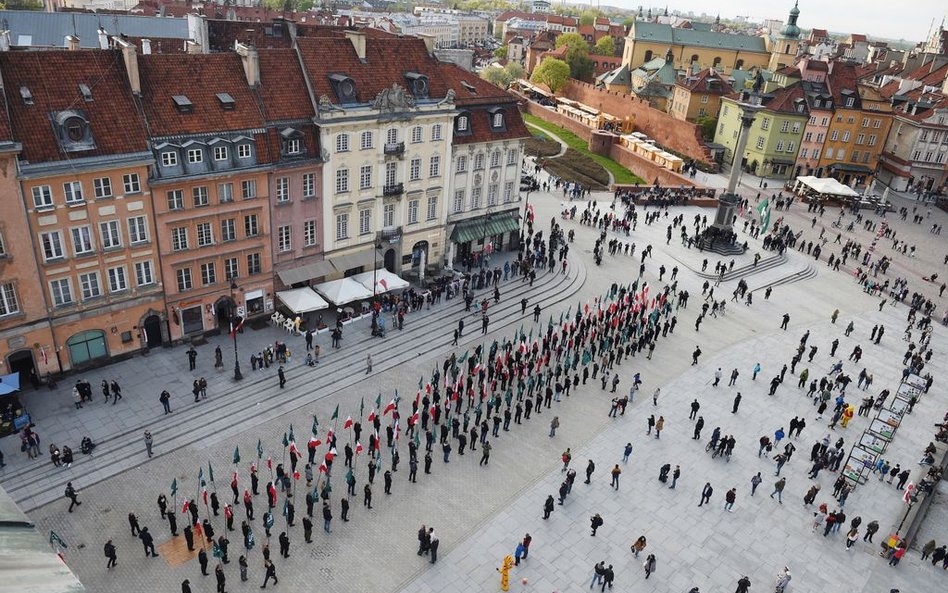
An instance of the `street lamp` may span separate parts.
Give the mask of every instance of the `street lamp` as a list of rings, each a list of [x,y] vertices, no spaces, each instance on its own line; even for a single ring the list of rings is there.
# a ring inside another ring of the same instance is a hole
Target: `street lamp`
[[[373,260],[373,305],[377,299],[377,282],[378,260],[378,254],[381,250],[383,246],[381,242],[381,235],[378,242],[374,245]]]
[[[231,314],[231,324],[234,349],[234,355],[235,359],[234,368],[234,380],[239,381],[243,379],[240,368],[237,345],[237,338],[238,330],[242,321],[236,310],[236,304],[233,298],[234,293],[238,288],[236,282],[232,277],[230,286],[232,307]]]

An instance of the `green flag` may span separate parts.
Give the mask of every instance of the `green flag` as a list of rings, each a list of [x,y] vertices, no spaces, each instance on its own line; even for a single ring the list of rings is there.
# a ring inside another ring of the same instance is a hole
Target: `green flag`
[[[210,461],[209,461],[208,465],[209,469],[209,473],[208,474],[209,479],[213,484],[214,480],[214,476],[212,467]]]
[[[466,361],[468,357],[468,351],[466,350],[461,356],[457,358],[457,363],[462,363]]]
[[[338,418],[339,410],[339,406],[338,403],[331,417],[331,420],[335,420]]]
[[[223,552],[220,546],[216,543],[214,543],[212,551],[212,555],[216,558],[222,558],[223,554]]]
[[[757,207],[760,223],[764,234],[766,234],[769,227],[771,213],[771,209],[769,203],[769,201],[766,197]]]
[[[375,402],[376,409],[379,409],[381,406],[381,401],[382,397],[380,392]]]
[[[263,451],[262,443],[260,439],[258,439],[257,447],[257,451],[258,459],[262,459]]]
[[[364,414],[364,395],[361,399],[360,404],[360,421]]]
[[[289,429],[289,440],[291,441],[295,441],[295,437],[292,424],[290,424]]]
[[[199,487],[202,487],[206,485],[206,483],[204,479],[203,468],[199,469],[198,481]]]
[[[177,490],[177,482],[176,478],[172,481],[170,490],[173,498],[176,494]]]
[[[289,441],[287,433],[284,433],[284,435],[282,441],[283,446],[286,447],[289,445]]]
[[[319,426],[317,417],[314,413],[314,417],[312,426],[311,430],[314,437],[319,435],[318,434],[318,430]]]
[[[418,385],[418,389],[419,391],[423,389],[424,381],[424,376],[420,377]]]
[[[240,458],[239,447],[235,447],[235,449],[233,455],[233,462],[235,465],[239,463],[240,462]]]

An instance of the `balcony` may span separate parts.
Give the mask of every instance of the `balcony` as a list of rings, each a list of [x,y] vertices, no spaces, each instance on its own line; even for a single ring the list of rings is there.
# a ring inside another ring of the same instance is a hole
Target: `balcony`
[[[388,184],[383,186],[383,196],[395,196],[400,195],[404,193],[404,183],[396,183],[394,184]]]
[[[405,142],[397,142],[395,143],[386,143],[383,148],[384,154],[387,156],[403,156],[405,149]]]

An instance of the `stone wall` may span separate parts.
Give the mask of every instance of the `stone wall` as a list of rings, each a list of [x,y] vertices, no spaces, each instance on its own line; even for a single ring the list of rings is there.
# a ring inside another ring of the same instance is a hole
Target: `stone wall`
[[[616,143],[609,145],[608,153],[603,154],[622,165],[645,180],[646,184],[653,185],[657,179],[660,186],[682,187],[697,187],[696,183],[686,176],[681,175],[663,167],[636,154],[627,148]]]
[[[591,136],[592,130],[586,125],[531,101],[523,101],[521,104],[524,111],[544,120],[564,128],[572,132],[584,140],[588,142]]]
[[[713,162],[710,153],[701,137],[700,128],[690,122],[679,120],[664,112],[649,107],[648,102],[632,95],[595,88],[593,85],[570,79],[567,84],[557,95],[581,102],[620,118],[631,117],[634,123],[635,130],[644,133],[659,144],[672,149],[691,158],[708,163]]]

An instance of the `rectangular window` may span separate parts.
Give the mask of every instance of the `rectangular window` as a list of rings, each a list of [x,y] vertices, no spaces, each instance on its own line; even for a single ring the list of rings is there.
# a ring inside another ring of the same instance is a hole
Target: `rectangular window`
[[[821,149],[816,147],[813,151],[812,159],[817,160],[820,158]]]
[[[176,152],[172,151],[165,151],[161,153],[161,159],[163,167],[170,167],[177,166],[178,162],[178,156]]]
[[[506,182],[504,186],[504,195],[503,197],[504,203],[508,203],[512,201],[513,197],[514,183],[512,182]]]
[[[123,174],[123,186],[125,194],[132,193],[139,193],[141,190],[139,175],[137,173]]]
[[[807,158],[808,154],[808,149],[806,148],[802,148],[800,151],[800,158],[805,159]]]
[[[499,188],[498,184],[491,184],[488,188],[488,199],[487,204],[489,208],[496,205],[498,200]]]
[[[125,267],[121,266],[119,267],[109,268],[107,271],[108,275],[109,289],[111,293],[119,292],[127,290],[127,280]]]
[[[248,274],[251,275],[261,274],[261,257],[259,253],[251,253],[253,254],[248,254],[247,259]]]
[[[420,172],[421,158],[415,158],[410,161],[409,181],[415,181],[420,179]]]
[[[168,206],[169,210],[180,210],[184,208],[183,203],[183,191],[179,189],[174,190],[167,191],[167,196]]]
[[[256,180],[250,179],[252,180],[245,180],[241,182],[241,186],[242,196],[243,199],[251,199],[257,197],[256,186]]]
[[[770,119],[766,117],[765,116],[762,120],[761,125],[761,129],[765,131],[769,129],[770,121]]]
[[[201,271],[202,285],[207,286],[216,283],[216,273],[215,264],[212,262],[201,264]]]
[[[857,150],[853,150],[851,156],[851,161],[854,162],[858,162],[860,154],[861,153]]]
[[[473,170],[484,170],[484,165],[485,159],[483,153],[477,153],[474,158]]]
[[[225,277],[228,281],[239,277],[239,269],[238,258],[234,257],[224,259],[225,273]]]
[[[316,194],[315,173],[306,173],[302,175],[302,198],[310,198],[315,197]]]
[[[388,203],[383,206],[383,226],[387,227],[391,227],[395,226],[395,204]]]
[[[784,140],[778,140],[776,144],[775,151],[779,152],[783,151],[784,144]]]
[[[517,164],[519,158],[519,154],[518,150],[509,150],[507,153],[507,165],[512,165]]]
[[[361,133],[360,146],[361,150],[373,149],[373,133],[370,131],[365,131]]]
[[[788,121],[783,121],[781,126],[781,130],[779,130],[783,133],[785,133],[789,131],[790,122]]]
[[[861,127],[865,128],[869,126],[869,124],[870,120],[867,118],[863,118],[862,120]]]
[[[817,136],[816,142],[821,144],[825,141],[824,140],[825,137],[823,133],[819,133]]]
[[[756,142],[756,148],[759,149],[763,149],[765,140],[763,136],[758,136]]]
[[[442,140],[442,124],[436,124],[432,126],[432,141],[438,141]]]
[[[471,188],[471,199],[472,209],[479,209],[481,206],[482,192],[482,188],[478,187]]]
[[[832,148],[827,148],[825,152],[825,158],[829,159],[833,159],[834,155],[834,149]]]
[[[460,213],[464,211],[465,192],[462,188],[462,190],[456,190],[452,207],[452,213]]]
[[[848,142],[850,139],[850,132],[847,130],[846,132],[845,130],[842,136],[842,141],[844,142]]]
[[[411,142],[416,144],[422,142],[423,136],[423,130],[421,126],[416,126],[412,128],[411,137]]]
[[[792,125],[792,132],[793,134],[797,134],[800,132],[801,126],[800,122],[794,122]]]
[[[789,141],[786,146],[786,152],[791,153],[795,152],[794,151],[795,146],[794,142],[790,141]]]
[[[834,130],[831,134],[831,138],[830,136],[831,141],[837,141],[839,137],[839,134],[837,130]]]
[[[874,146],[876,143],[877,138],[875,134],[871,134],[868,138],[868,146]]]
[[[344,152],[349,151],[349,138],[348,134],[339,134],[336,138],[336,152]]]
[[[864,143],[865,139],[865,135],[861,133],[857,135],[855,142],[857,145],[861,145]]]
[[[151,261],[135,262],[136,284],[139,286],[149,285],[154,283],[154,279]]]
[[[172,245],[173,251],[180,251],[188,248],[188,238],[187,227],[177,227],[171,229],[172,239]]]
[[[811,116],[809,120],[809,124],[814,125],[816,125],[817,120],[815,116]]]
[[[276,181],[276,199],[278,203],[284,203],[289,201],[290,197],[290,186],[288,177],[279,177]]]
[[[50,186],[46,185],[34,186],[32,189],[33,204],[36,209],[47,209],[53,207],[52,195]]]
[[[457,156],[456,165],[456,173],[465,173],[467,166],[467,157],[463,155]]]
[[[90,227],[86,226],[71,228],[71,232],[73,247],[73,253],[76,256],[92,253],[94,248],[92,240]]]
[[[438,200],[436,196],[429,196],[427,202],[427,220],[435,220],[437,217],[437,202]]]
[[[197,164],[203,162],[203,150],[199,148],[189,149],[188,148],[187,153],[188,162],[192,164]]]
[[[238,145],[238,158],[243,159],[249,158],[252,156],[252,152],[250,144],[243,143]]]
[[[292,247],[291,234],[291,226],[285,225],[278,227],[278,250],[282,253],[291,251]]]
[[[408,224],[414,224],[418,222],[418,215],[419,201],[416,199],[408,201]]]
[[[429,177],[440,177],[440,156],[435,155],[430,158]]]
[[[122,246],[121,235],[119,221],[115,220],[100,223],[100,232],[103,249],[115,249]]]
[[[90,272],[92,273],[80,274],[79,279],[83,301],[84,300],[100,297],[101,295],[101,289],[97,272]]]
[[[66,204],[78,204],[84,202],[81,183],[77,181],[67,182],[63,184],[65,198]]]
[[[863,155],[863,163],[866,164],[869,162],[871,156],[872,156],[870,152],[866,150]]]
[[[220,203],[229,203],[234,201],[233,193],[233,183],[222,183],[218,185],[218,197]]]
[[[370,165],[364,165],[360,167],[360,189],[364,190],[372,187],[372,170],[374,168]]]
[[[917,151],[914,151],[912,160],[918,161],[921,157],[921,151],[915,150]]]
[[[69,279],[58,279],[50,282],[50,289],[53,301],[55,306],[62,306],[67,305],[73,302],[73,298],[71,292],[71,288]]]
[[[368,234],[371,230],[371,211],[368,209],[363,209],[359,211],[359,233],[362,235]]]
[[[349,191],[349,173],[348,169],[341,169],[336,171],[335,182],[335,187],[336,193],[344,193]]]
[[[806,132],[804,136],[804,141],[806,142],[810,142],[812,139],[812,132]]]
[[[214,158],[215,161],[226,161],[228,158],[228,146],[215,146],[213,150]]]
[[[211,223],[207,222],[197,224],[197,235],[198,247],[209,246],[213,244],[213,232]]]
[[[499,150],[496,150],[491,153],[490,168],[500,167],[501,158],[501,154]]]
[[[349,216],[348,213],[341,213],[336,215],[336,241],[348,239],[348,220]]]
[[[19,308],[14,286],[13,282],[0,285],[0,317],[13,314],[19,312]]]
[[[182,292],[192,289],[192,283],[191,268],[183,268],[176,271],[177,285],[178,292]]]
[[[303,231],[304,247],[314,247],[317,243],[317,228],[315,220],[306,220],[303,224]]]
[[[104,198],[108,198],[113,196],[111,184],[111,179],[107,176],[102,178],[97,178],[93,179],[94,193],[96,199]]]
[[[829,120],[829,118],[827,117],[823,117],[821,120],[821,126],[824,127],[828,126]]]
[[[245,233],[245,237],[255,237],[259,235],[258,219],[257,215],[247,215],[244,217]]]
[[[196,207],[203,207],[209,205],[209,196],[208,189],[205,185],[192,188],[193,205]]]
[[[873,128],[877,128],[877,129],[881,127],[881,120],[879,119],[874,119],[873,122]]]
[[[223,242],[232,241],[236,240],[235,219],[231,218],[232,219],[225,219],[221,221],[221,238]]]

